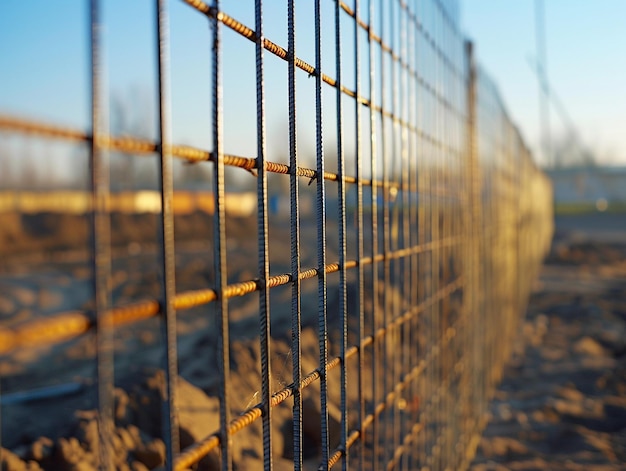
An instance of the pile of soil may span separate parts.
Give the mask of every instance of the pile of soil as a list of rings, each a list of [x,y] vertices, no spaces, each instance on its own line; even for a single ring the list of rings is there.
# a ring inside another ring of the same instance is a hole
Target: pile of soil
[[[81,215],[57,213],[38,213],[34,214],[16,213],[2,213],[3,223],[0,227],[0,254],[14,258],[34,252],[41,253],[63,250],[86,250],[90,244],[91,230],[91,218],[87,215]],[[160,215],[147,213],[137,214],[111,213],[111,244],[113,248],[124,246],[130,241],[140,244],[151,244],[157,241]],[[175,216],[175,236],[178,241],[205,240],[212,238],[212,216],[202,212]],[[228,218],[235,221],[239,218]]]
[[[83,386],[73,390],[48,388],[46,397],[26,397],[17,393],[5,395],[4,427],[3,446],[0,462],[4,471],[65,470],[96,471],[101,458],[97,423],[98,413],[94,408],[95,385]],[[165,446],[162,439],[161,416],[164,375],[162,370],[142,366],[123,378],[116,380],[113,411],[115,426],[112,435],[112,452],[114,469],[138,471],[157,468],[165,462]],[[177,380],[178,414],[181,450],[219,430],[219,400],[217,396],[217,375],[213,375],[211,384],[201,389],[181,376]],[[260,402],[260,391],[253,389],[261,382],[259,370],[260,354],[258,340],[233,341],[231,364],[231,389],[240,394],[232,394],[232,410],[243,411]],[[316,469],[320,445],[319,382],[315,382],[303,391],[303,439],[305,447],[304,459],[307,469]],[[292,469],[292,401],[288,400],[273,409],[273,458],[276,469]],[[261,420],[241,430],[233,442],[233,461],[238,469],[261,469],[263,465],[263,437]],[[317,334],[311,329],[305,329],[302,334],[303,355],[302,366],[305,371],[313,371],[317,363]],[[330,399],[331,447],[339,444],[338,430],[341,417],[337,407],[339,399],[335,393]],[[219,449],[215,449],[199,462],[195,469],[205,471],[220,470]],[[277,365],[289,357],[289,346],[284,342],[274,342],[272,362]],[[195,364],[182,369],[187,376],[193,376],[193,368],[198,368],[208,360],[211,364],[217,360],[198,357]],[[279,368],[273,378],[273,389],[277,390],[286,385],[290,378],[282,378]]]
[[[33,346],[0,358],[2,421],[0,469],[10,471],[45,469],[95,471],[100,458],[97,433],[96,374],[96,344],[93,332],[76,339],[56,345]],[[88,245],[88,221],[72,215],[34,215],[23,215],[4,231],[13,234],[11,252],[0,265],[0,321],[9,327],[66,311],[92,309],[91,270]],[[163,342],[156,317],[115,330],[115,429],[112,435],[116,470],[156,469],[163,464],[165,450],[160,427]],[[218,430],[219,381],[214,303],[182,312],[177,321],[179,366],[178,388],[181,449]],[[159,252],[156,240],[158,221],[154,215],[115,215],[112,219],[111,297],[113,305],[159,296]],[[260,357],[258,335],[258,294],[230,300],[231,342],[231,412],[234,416],[260,402]],[[176,291],[203,289],[213,284],[211,217],[200,213],[176,217]],[[291,382],[290,285],[272,289],[272,387],[275,392]],[[257,255],[256,218],[227,218],[229,278],[230,282],[253,279],[256,272],[249,270]],[[313,281],[302,288],[302,371],[306,374],[316,369],[319,360],[317,332],[317,284]],[[319,381],[313,382],[303,394],[305,465],[316,470],[320,444]],[[292,399],[273,409],[273,458],[277,469],[292,469]],[[240,469],[261,469],[263,461],[261,420],[239,432],[234,443],[234,461]],[[271,243],[275,270],[289,271],[289,226],[275,224]],[[332,447],[337,445],[339,390],[331,391]],[[200,462],[198,470],[220,469],[216,451]],[[312,266],[315,244],[310,241],[303,250],[303,267]],[[329,284],[330,310],[338,294],[336,287]],[[331,343],[329,355],[337,355],[337,347]],[[315,231],[308,231],[306,237],[314,239]],[[331,326],[339,320],[330,315]]]
[[[626,244],[586,237],[582,239],[571,233],[561,233],[556,238],[536,289],[530,300],[523,335],[489,409],[490,420],[482,438],[472,470],[588,470],[599,471],[625,469],[626,460]]]

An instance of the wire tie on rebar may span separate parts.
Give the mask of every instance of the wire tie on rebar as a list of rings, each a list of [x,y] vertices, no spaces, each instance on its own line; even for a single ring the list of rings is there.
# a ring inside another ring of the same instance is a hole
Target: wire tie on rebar
[[[255,158],[254,157],[255,165],[253,168],[248,168],[242,167],[246,170],[256,178],[258,175],[257,169],[259,169],[259,164],[260,162],[258,158],[259,157]]]

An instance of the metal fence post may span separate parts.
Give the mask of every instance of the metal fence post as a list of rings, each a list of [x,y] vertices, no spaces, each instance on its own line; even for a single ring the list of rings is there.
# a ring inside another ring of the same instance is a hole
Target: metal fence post
[[[485,223],[482,213],[481,174],[478,159],[477,110],[477,75],[472,41],[465,41],[465,55],[467,71],[467,170],[466,174],[467,194],[467,210],[465,216],[467,234],[466,275],[468,277],[466,285],[467,289],[465,305],[466,314],[469,319],[467,327],[469,331],[468,342],[467,363],[465,367],[466,380],[471,391],[468,406],[466,432],[468,442],[462,468],[467,467],[476,447],[480,431],[480,420],[482,413],[482,404],[485,398],[484,386],[482,376],[484,368],[484,317],[482,273],[481,264],[483,260],[482,255],[481,236],[484,236]]]

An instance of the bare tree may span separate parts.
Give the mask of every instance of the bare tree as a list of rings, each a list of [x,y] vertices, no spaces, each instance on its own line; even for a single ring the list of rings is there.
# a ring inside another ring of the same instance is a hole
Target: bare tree
[[[125,136],[143,139],[154,139],[155,123],[154,107],[148,93],[145,88],[133,87],[127,93],[113,92],[111,96],[110,107],[110,131],[113,136]],[[157,182],[157,164],[153,158],[126,154],[116,152],[111,154],[110,166],[111,178],[111,185],[113,189],[154,188]]]
[[[13,189],[16,182],[14,180],[12,158],[8,145],[5,144],[4,139],[0,139],[0,190]]]
[[[589,147],[583,144],[571,134],[568,133],[554,139],[551,145],[553,154],[553,159],[556,168],[579,167],[596,167],[597,163],[597,152],[593,150]]]

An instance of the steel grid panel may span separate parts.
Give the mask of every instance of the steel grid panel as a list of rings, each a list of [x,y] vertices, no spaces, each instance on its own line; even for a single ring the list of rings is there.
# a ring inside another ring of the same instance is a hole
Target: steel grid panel
[[[156,141],[134,136],[111,136],[104,125],[99,4],[92,0],[89,20],[91,33],[91,132],[0,113],[0,132],[88,144],[90,150],[92,235],[93,311],[56,313],[45,319],[0,329],[0,354],[8,355],[37,343],[59,343],[95,331],[101,468],[111,467],[114,420],[112,409],[113,369],[111,338],[115,328],[158,316],[162,327],[164,372],[162,426],[167,469],[186,470],[219,448],[221,469],[231,469],[236,462],[236,434],[262,419],[263,467],[272,470],[276,429],[272,409],[291,400],[293,469],[306,469],[311,450],[306,450],[303,393],[319,395],[319,450],[314,450],[317,469],[329,469],[340,463],[343,469],[466,469],[482,432],[487,403],[500,377],[550,236],[549,183],[539,170],[506,112],[495,85],[475,66],[472,48],[459,31],[457,1],[314,1],[314,65],[298,57],[296,46],[296,0],[287,1],[287,49],[264,35],[265,15],[262,0],[255,0],[254,30],[228,14],[217,0],[210,5],[197,0],[183,0],[211,25],[212,150],[174,144],[171,138],[168,2],[155,0],[159,129]],[[107,154],[110,150],[135,155],[158,154],[161,204],[159,230],[161,296],[124,305],[110,305],[111,260],[110,220],[117,196],[109,191]],[[187,309],[209,305],[213,308],[218,341],[219,429],[181,451],[176,393],[179,373],[176,320]],[[213,281],[203,289],[176,291],[172,158],[211,165],[213,178],[212,241]],[[256,108],[256,157],[227,154],[229,143],[224,133],[224,62],[222,29],[226,28],[253,43],[255,58]],[[227,167],[249,172],[256,178],[257,277],[230,282],[227,252]],[[231,299],[259,292],[260,401],[233,415],[232,364]],[[287,64],[288,164],[272,161],[266,146],[266,59],[268,53]],[[291,383],[273,388],[271,291],[290,284]],[[269,173],[288,180],[290,265],[287,273],[275,272],[270,255],[271,230],[268,184]],[[296,89],[301,70],[314,79],[315,168],[301,166]],[[317,367],[310,371],[303,370],[303,286],[317,278]],[[303,267],[301,178],[314,187],[316,266]],[[335,134],[329,133],[324,95],[334,92]],[[323,70],[323,54],[334,53],[335,74]],[[329,309],[335,272],[337,277],[337,313]],[[330,189],[337,192],[337,214],[328,211]],[[353,69],[354,89],[348,87],[342,71]],[[352,164],[347,161],[348,142],[355,144]],[[337,219],[337,233],[331,234],[328,217]],[[326,171],[329,160],[335,158],[337,172]],[[324,14],[326,3],[333,3],[333,16]],[[330,255],[336,235],[336,262]],[[353,52],[343,46],[351,36]],[[334,41],[334,49],[324,49],[323,44]],[[352,190],[356,195],[354,203],[347,203]],[[347,125],[350,113],[356,126]]]

